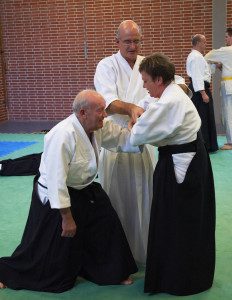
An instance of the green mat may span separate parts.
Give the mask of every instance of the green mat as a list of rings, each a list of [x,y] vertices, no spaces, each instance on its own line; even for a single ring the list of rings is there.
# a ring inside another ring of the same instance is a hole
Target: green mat
[[[23,290],[17,291],[8,289],[0,290],[0,300],[17,300],[52,299],[50,300],[67,299],[80,300],[84,299],[91,300],[99,300],[108,299],[112,300],[147,299],[152,299],[156,300],[165,299],[214,300],[232,300],[232,231],[231,227],[232,219],[232,187],[231,183],[232,165],[232,151],[219,151],[210,155],[214,174],[217,206],[217,220],[216,239],[217,243],[216,262],[216,268],[214,284],[210,290],[193,296],[183,297],[173,296],[166,294],[159,294],[151,296],[143,293],[144,275],[144,268],[140,268],[139,272],[133,276],[134,284],[130,286],[99,286],[83,280],[78,279],[76,286],[71,290],[61,294],[43,293]],[[0,256],[9,256],[18,244],[19,244],[28,214],[32,189],[33,176],[15,176],[11,177],[0,177],[0,202],[1,206],[0,213]],[[28,154],[42,152],[44,134],[0,134],[0,141],[36,141],[37,143],[28,147],[14,152],[1,158],[1,159],[14,158]],[[219,136],[218,141],[221,147],[225,141],[225,137]]]

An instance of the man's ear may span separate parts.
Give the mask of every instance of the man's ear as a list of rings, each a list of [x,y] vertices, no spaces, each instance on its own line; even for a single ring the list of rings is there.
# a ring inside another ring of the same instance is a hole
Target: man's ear
[[[81,108],[83,109],[80,109],[79,114],[81,117],[85,117],[86,116],[86,112],[85,109]]]
[[[117,38],[115,38],[115,42],[118,44],[119,43],[119,39]]]

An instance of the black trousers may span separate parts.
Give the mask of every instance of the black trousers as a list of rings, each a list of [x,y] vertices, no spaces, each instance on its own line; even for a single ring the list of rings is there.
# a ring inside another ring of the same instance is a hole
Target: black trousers
[[[192,82],[190,77],[190,82],[189,87],[193,93],[193,95],[191,99],[195,106],[198,112],[202,122],[201,129],[202,135],[208,152],[214,152],[218,150],[217,136],[216,129],[214,112],[214,108],[212,95],[210,90],[210,86],[209,82],[204,81],[205,91],[209,98],[209,102],[207,103],[203,102],[202,97],[200,92],[195,92],[193,88]]]

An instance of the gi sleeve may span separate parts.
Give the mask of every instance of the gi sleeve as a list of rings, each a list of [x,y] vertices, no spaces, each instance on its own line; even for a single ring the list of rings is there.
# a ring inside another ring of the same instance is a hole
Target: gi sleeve
[[[71,142],[72,140],[67,132],[63,132],[57,131],[47,141],[45,138],[45,145],[44,160],[46,169],[46,173],[48,193],[48,197],[50,202],[51,208],[57,208],[57,209],[69,207],[71,206],[71,204],[67,186],[66,181],[70,163],[74,152],[74,146]]]
[[[179,103],[172,103],[173,101],[167,103],[158,101],[149,106],[149,107],[137,120],[131,131],[130,141],[132,145],[137,145],[148,144],[155,145],[159,146],[159,142],[160,142],[174,135],[179,128],[182,124],[184,119],[185,111],[184,105]]]
[[[144,147],[133,146],[130,142],[130,133],[129,129],[125,128],[123,128],[117,124],[116,124],[110,120],[105,120],[103,128],[101,130],[101,140],[102,138],[101,145],[102,147],[107,149],[113,152],[128,152],[137,153],[142,151]]]
[[[214,49],[212,50],[205,55],[205,59],[208,61],[215,62],[222,62],[224,59],[224,51],[221,49]]]
[[[94,83],[96,91],[101,94],[104,98],[106,102],[106,106],[107,108],[110,104],[110,103],[118,99],[118,93],[116,83],[116,75],[114,69],[104,61],[100,61],[97,67],[94,78]]]

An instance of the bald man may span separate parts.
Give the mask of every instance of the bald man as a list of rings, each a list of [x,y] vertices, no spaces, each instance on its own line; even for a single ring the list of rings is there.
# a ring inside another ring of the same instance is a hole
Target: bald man
[[[206,40],[205,36],[200,34],[196,34],[192,39],[192,49],[191,53],[187,56],[186,69],[187,73],[190,79],[190,83],[189,87],[192,91],[193,95],[191,99],[196,107],[199,114],[202,122],[201,129],[204,141],[208,152],[214,152],[218,150],[218,146],[214,113],[213,100],[212,95],[210,90],[211,72],[210,68],[203,56],[206,46]]]
[[[149,222],[150,209],[152,197],[153,175],[155,165],[154,152],[154,147],[149,145],[144,147],[143,154],[115,153],[102,149],[100,157],[99,178],[103,187],[108,194],[114,207],[118,214],[124,229],[132,251],[136,261],[145,265],[146,257],[147,241]],[[147,91],[143,87],[143,82],[138,69],[139,65],[143,58],[139,53],[141,46],[142,36],[140,27],[133,20],[125,20],[120,24],[116,33],[116,44],[119,50],[117,53],[103,59],[98,63],[94,78],[94,82],[96,90],[103,95],[106,101],[106,111],[114,121],[124,127],[127,127],[130,120],[134,124],[138,116],[143,113],[143,109],[137,106],[140,100],[150,97]]]
[[[123,129],[119,126],[109,121],[103,121],[106,116],[104,98],[95,91],[86,90],[79,93],[73,103],[73,114],[59,123],[45,136],[44,149],[39,170],[41,175],[35,177],[30,210],[23,236],[20,244],[10,257],[0,257],[0,288],[24,289],[60,293],[72,288],[78,275],[97,284],[129,284],[133,281],[127,276],[136,272],[137,268],[118,217],[101,185],[94,181],[97,174],[99,162],[99,150],[101,146],[116,151],[138,151],[138,147],[132,147],[125,141],[129,133],[127,129]]]

